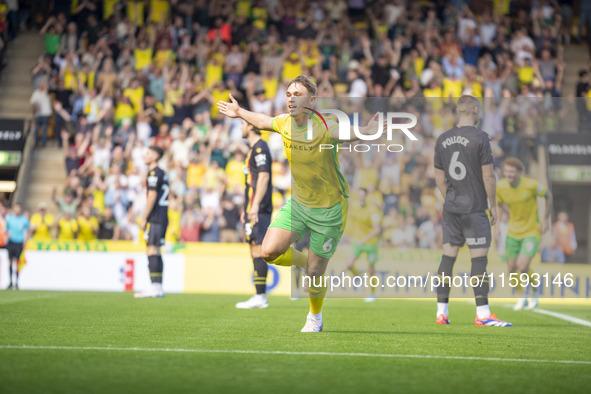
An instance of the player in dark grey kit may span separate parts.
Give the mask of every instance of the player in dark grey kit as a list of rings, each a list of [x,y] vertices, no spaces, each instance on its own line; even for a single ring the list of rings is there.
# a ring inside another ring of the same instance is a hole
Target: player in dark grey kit
[[[462,96],[457,103],[458,122],[456,127],[442,134],[438,139],[435,146],[435,158],[434,162],[437,185],[445,199],[442,217],[443,241],[443,255],[438,271],[438,275],[442,282],[437,291],[438,304],[436,324],[449,324],[448,311],[449,296],[451,288],[450,280],[459,249],[466,242],[470,250],[472,262],[471,277],[476,277],[481,285],[474,287],[477,310],[475,326],[491,326],[508,327],[513,325],[498,319],[490,311],[488,304],[489,283],[486,276],[487,256],[491,240],[491,225],[497,221],[496,202],[496,177],[494,171],[490,137],[483,131],[475,127],[479,112],[480,104],[478,99],[472,96]],[[486,212],[490,205],[490,222]]]
[[[268,304],[266,297],[266,284],[268,269],[267,263],[261,258],[261,245],[271,221],[272,209],[272,186],[271,169],[272,159],[267,143],[261,139],[260,131],[245,121],[242,121],[242,136],[247,139],[251,148],[245,161],[245,205],[242,220],[245,224],[246,239],[249,244],[255,272],[254,278],[256,294],[247,301],[237,303],[236,307],[240,309],[267,308]]]
[[[143,292],[134,294],[136,298],[151,298],[164,297],[162,283],[163,261],[161,255],[161,248],[164,244],[168,221],[169,191],[168,178],[164,171],[156,165],[165,152],[157,146],[150,146],[145,155],[145,161],[148,166],[147,187],[148,188],[146,209],[140,225],[141,230],[145,231],[145,237],[147,241],[147,247],[148,265],[152,284],[150,288]]]

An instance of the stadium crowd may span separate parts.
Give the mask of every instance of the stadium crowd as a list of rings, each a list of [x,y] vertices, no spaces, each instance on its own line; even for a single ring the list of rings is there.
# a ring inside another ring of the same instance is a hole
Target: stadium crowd
[[[421,136],[421,144],[410,144],[402,153],[374,154],[341,153],[341,167],[353,190],[367,188],[371,201],[382,209],[389,229],[382,237],[384,244],[400,247],[434,248],[440,240],[441,197],[435,191],[433,156],[434,139],[454,124],[453,99],[467,93],[484,98],[482,128],[492,136],[494,157],[497,165],[505,156],[519,156],[527,165],[536,159],[538,143],[564,119],[574,115],[559,104],[564,68],[561,43],[568,39],[573,15],[568,2],[534,1],[532,7],[510,0],[487,2],[420,2],[397,0],[304,1],[263,0],[79,1],[59,2],[40,30],[45,40],[45,52],[31,71],[35,90],[31,99],[35,113],[35,132],[39,145],[45,145],[51,129],[63,148],[68,177],[66,185],[57,185],[53,198],[60,215],[46,224],[59,228],[42,236],[64,239],[140,239],[138,220],[146,205],[144,152],[151,143],[167,150],[159,165],[169,173],[171,189],[170,222],[167,242],[238,242],[241,237],[240,215],[244,197],[243,162],[248,149],[241,137],[239,122],[221,117],[214,103],[233,95],[243,107],[270,115],[285,113],[285,84],[302,73],[315,78],[319,97],[379,98],[393,106],[416,114],[420,120],[413,132]],[[273,155],[274,206],[279,207],[290,195],[291,179],[280,136],[263,132]],[[40,207],[43,216],[47,207]]]

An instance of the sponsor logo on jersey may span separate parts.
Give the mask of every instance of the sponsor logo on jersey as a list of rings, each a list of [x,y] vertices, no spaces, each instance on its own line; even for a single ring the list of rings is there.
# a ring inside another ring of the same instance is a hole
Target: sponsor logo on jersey
[[[266,155],[262,153],[260,153],[254,157],[256,166],[259,167],[266,164],[267,160],[266,159]]]

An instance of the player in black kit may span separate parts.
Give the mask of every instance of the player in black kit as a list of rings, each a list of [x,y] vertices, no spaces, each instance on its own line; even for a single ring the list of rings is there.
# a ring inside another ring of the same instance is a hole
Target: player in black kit
[[[441,285],[437,289],[437,324],[449,324],[448,305],[451,286],[452,270],[460,247],[467,243],[470,250],[472,264],[471,279],[476,283],[475,276],[479,282],[474,288],[477,310],[475,326],[487,326],[510,327],[511,324],[498,319],[490,311],[488,304],[489,281],[486,275],[487,255],[491,240],[491,225],[497,221],[496,202],[496,177],[494,172],[491,142],[488,134],[474,126],[478,119],[480,104],[478,99],[472,96],[463,96],[458,99],[457,106],[458,121],[457,126],[439,136],[435,146],[435,173],[437,185],[445,199],[442,216],[443,242],[443,255],[438,271]],[[490,221],[485,211],[490,208]]]
[[[245,191],[245,205],[241,220],[245,225],[246,240],[250,245],[250,249],[255,271],[254,278],[256,294],[248,300],[235,304],[238,309],[268,308],[268,303],[266,297],[266,282],[268,269],[267,264],[261,257],[261,245],[271,221],[272,207],[272,189],[271,168],[272,160],[267,143],[261,139],[260,130],[242,120],[242,136],[248,140],[250,150],[245,161],[246,186]]]
[[[150,146],[146,152],[144,157],[145,161],[148,166],[147,187],[147,198],[146,209],[141,221],[140,229],[144,231],[145,237],[147,241],[147,252],[151,282],[151,287],[147,290],[143,292],[134,294],[136,298],[153,298],[164,297],[162,285],[163,262],[161,254],[161,248],[164,244],[165,236],[168,224],[169,189],[168,178],[164,171],[158,167],[158,161],[162,158],[164,151],[160,147],[154,146]]]

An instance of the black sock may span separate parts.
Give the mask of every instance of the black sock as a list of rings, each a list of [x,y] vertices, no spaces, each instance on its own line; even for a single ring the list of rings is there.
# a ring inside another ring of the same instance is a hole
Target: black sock
[[[488,304],[489,282],[489,278],[485,275],[487,263],[487,256],[478,257],[472,258],[471,278],[472,284],[476,285],[473,288],[475,297],[476,305],[479,306],[486,305]]]
[[[9,262],[9,280],[10,284],[8,285],[12,286],[13,282],[13,263],[11,259]]]
[[[451,288],[451,283],[450,283],[453,270],[453,266],[455,262],[456,258],[451,256],[443,255],[441,261],[438,271],[438,276],[441,281],[439,286],[437,289],[437,302],[449,303],[449,296]]]
[[[267,277],[268,269],[267,263],[260,257],[256,258],[253,258],[254,271],[254,279],[256,291],[256,294],[266,294],[266,281]]]
[[[152,255],[148,256],[150,276],[152,283],[162,283],[163,261],[161,255]]]

